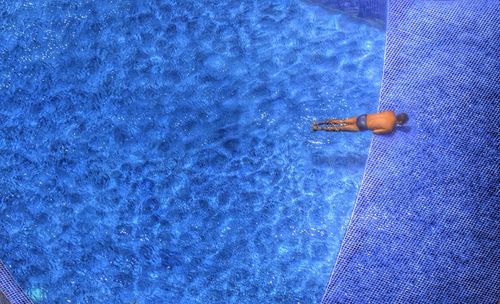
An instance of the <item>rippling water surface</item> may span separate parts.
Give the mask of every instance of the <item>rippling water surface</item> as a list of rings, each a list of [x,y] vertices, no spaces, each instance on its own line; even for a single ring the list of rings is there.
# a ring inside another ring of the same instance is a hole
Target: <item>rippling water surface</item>
[[[81,1],[54,0],[0,2],[0,256],[36,303],[254,303],[318,303],[338,252],[361,178],[371,134],[365,133],[311,133],[310,122],[315,119],[350,116],[375,110],[382,65],[384,34],[381,30],[301,1]]]

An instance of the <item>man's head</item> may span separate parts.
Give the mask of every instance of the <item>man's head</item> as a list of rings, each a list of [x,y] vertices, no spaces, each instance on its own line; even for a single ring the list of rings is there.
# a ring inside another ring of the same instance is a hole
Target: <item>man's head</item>
[[[405,124],[408,120],[409,119],[407,114],[405,113],[401,113],[396,116],[396,122],[400,125],[401,125]]]

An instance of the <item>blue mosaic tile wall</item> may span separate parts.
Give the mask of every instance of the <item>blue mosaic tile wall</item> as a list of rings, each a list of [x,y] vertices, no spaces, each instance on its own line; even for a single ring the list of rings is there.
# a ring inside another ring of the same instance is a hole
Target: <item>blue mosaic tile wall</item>
[[[500,182],[498,173],[500,169],[500,76],[499,43],[500,1],[427,1],[389,0],[388,12],[386,54],[379,109],[409,113],[409,125],[389,135],[373,137],[365,172],[351,222],[324,296],[323,303],[495,303],[500,297]]]
[[[33,304],[31,300],[24,294],[22,290],[14,279],[5,265],[0,261],[0,304]],[[1,294],[2,294],[6,297],[3,300]],[[2,302],[6,300],[9,302]]]
[[[0,304],[10,304],[1,291],[0,292]]]

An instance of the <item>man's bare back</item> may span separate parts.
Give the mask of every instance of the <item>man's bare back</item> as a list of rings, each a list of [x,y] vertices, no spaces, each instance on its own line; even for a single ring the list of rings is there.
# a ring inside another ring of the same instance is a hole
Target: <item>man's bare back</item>
[[[396,125],[402,125],[408,121],[408,115],[405,113],[401,113],[397,115],[391,111],[385,111],[371,114],[365,114],[345,119],[331,119],[316,123],[313,123],[312,128],[315,131],[321,130],[328,131],[355,131],[372,130],[375,134],[391,133]]]

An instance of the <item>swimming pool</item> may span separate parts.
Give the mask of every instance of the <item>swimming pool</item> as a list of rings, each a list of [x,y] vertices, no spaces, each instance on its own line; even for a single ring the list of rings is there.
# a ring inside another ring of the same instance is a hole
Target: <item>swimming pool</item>
[[[371,135],[367,133],[312,133],[310,127],[311,120],[332,117],[345,117],[376,110],[382,68],[384,31],[300,1],[277,1],[137,2],[44,1],[27,3],[16,1],[0,5],[0,57],[1,108],[0,113],[0,259],[10,266],[23,287],[39,303],[256,303],[318,303],[334,263],[359,185]]]

